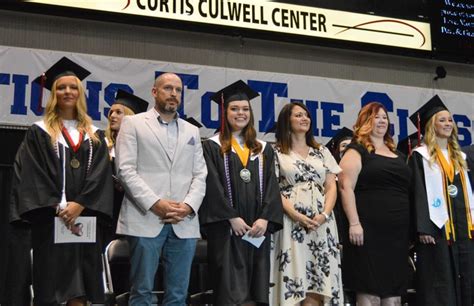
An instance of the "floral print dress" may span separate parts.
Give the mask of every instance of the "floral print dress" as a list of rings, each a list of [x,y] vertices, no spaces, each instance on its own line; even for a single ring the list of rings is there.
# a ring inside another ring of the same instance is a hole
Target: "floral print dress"
[[[333,213],[317,230],[308,232],[303,227],[296,223],[285,214],[283,229],[272,236],[272,244],[271,261],[273,265],[271,269],[270,300],[272,305],[293,305],[305,299],[307,293],[314,293],[324,296],[324,305],[343,305],[342,282],[340,264],[340,251],[338,247],[338,237],[336,223]],[[311,218],[323,211],[325,202],[324,185],[327,173],[338,174],[341,170],[334,158],[326,147],[322,146],[318,149],[310,148],[309,153],[305,159],[295,152],[284,154],[276,148],[276,163],[277,175],[282,195],[288,198],[297,211]]]

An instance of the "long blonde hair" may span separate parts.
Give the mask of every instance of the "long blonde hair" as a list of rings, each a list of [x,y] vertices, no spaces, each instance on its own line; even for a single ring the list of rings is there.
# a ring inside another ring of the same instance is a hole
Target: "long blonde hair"
[[[467,169],[466,163],[462,156],[462,152],[458,142],[458,130],[456,124],[453,123],[453,130],[448,140],[448,146],[452,154],[451,158],[454,164],[455,170],[459,171]],[[430,158],[429,160],[430,164],[436,163],[436,139],[435,122],[439,112],[430,118],[426,124],[424,137],[423,141],[427,147]]]
[[[57,97],[57,84],[59,79],[54,81],[49,99],[48,100],[45,111],[44,120],[46,128],[51,138],[52,145],[55,146],[62,129],[62,118],[60,118]],[[87,113],[87,107],[84,88],[81,81],[77,77],[73,76],[75,80],[79,93],[78,100],[75,106],[76,118],[78,124],[77,129],[81,132],[88,135],[93,142],[97,143],[101,142],[95,134],[92,129],[92,120]]]
[[[110,116],[111,112],[109,110],[108,119],[108,123],[107,127],[105,131],[105,135],[108,143],[108,146],[107,144],[109,150],[115,145],[116,139],[119,132],[120,131],[113,131],[111,130],[110,121]],[[119,103],[123,108],[124,116],[136,115],[135,114],[129,107]],[[118,103],[113,103],[116,104]]]

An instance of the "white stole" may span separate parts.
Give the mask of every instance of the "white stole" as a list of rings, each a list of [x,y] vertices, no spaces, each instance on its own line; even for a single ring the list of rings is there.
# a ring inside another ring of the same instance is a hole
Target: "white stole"
[[[429,211],[430,219],[437,227],[441,229],[449,219],[448,209],[444,193],[445,186],[443,184],[442,172],[439,165],[433,162],[430,166],[429,159],[430,157],[425,144],[413,150],[418,152],[423,158],[423,166]],[[465,192],[467,192],[468,204],[471,212],[471,216],[474,216],[473,197],[470,181],[466,170],[463,169],[466,180]],[[462,153],[464,160],[466,154]],[[414,192],[420,192],[419,190]]]

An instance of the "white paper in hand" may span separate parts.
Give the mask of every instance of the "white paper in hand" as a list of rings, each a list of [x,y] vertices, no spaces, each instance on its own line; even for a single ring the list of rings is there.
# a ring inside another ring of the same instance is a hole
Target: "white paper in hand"
[[[96,217],[78,217],[75,222],[75,225],[70,229],[67,227],[62,219],[58,217],[55,217],[55,226],[54,243],[96,243]]]
[[[257,238],[249,236],[249,232],[247,232],[243,237],[242,235],[242,239],[250,243],[256,247],[257,248],[259,248],[265,239],[267,237],[263,236]]]

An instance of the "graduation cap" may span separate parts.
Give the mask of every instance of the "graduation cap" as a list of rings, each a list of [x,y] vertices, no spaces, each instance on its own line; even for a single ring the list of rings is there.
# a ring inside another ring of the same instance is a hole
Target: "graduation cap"
[[[192,117],[188,117],[183,120],[185,120],[189,123],[197,127],[197,128],[201,128],[203,125],[195,119]]]
[[[418,133],[417,134],[417,138],[419,144],[421,141],[421,136],[425,131],[426,124],[430,120],[432,116],[439,112],[444,110],[448,110],[438,95],[435,95],[427,102],[422,106],[414,113],[409,117],[412,122],[417,128]]]
[[[410,156],[413,149],[420,145],[420,143],[418,139],[418,132],[415,132],[398,142],[397,146],[397,150],[403,153],[408,157]]]
[[[422,134],[425,130],[426,124],[432,116],[439,112],[445,110],[449,110],[444,104],[438,95],[436,95],[433,97],[408,118],[410,119],[420,131]]]
[[[249,101],[258,96],[259,96],[259,93],[255,91],[243,81],[241,80],[235,82],[220,90],[211,96],[211,100],[219,104],[224,103],[225,105],[231,102],[235,101],[244,100]]]
[[[36,78],[33,82],[39,84],[43,87],[51,90],[54,82],[61,77],[66,76],[75,76],[81,81],[92,73],[71,60],[66,57],[63,57],[40,76]]]
[[[353,131],[350,129],[346,127],[342,127],[338,132],[326,145],[326,147],[330,149],[331,151],[335,151],[338,146],[340,143],[342,141],[346,139],[351,139],[353,136]]]
[[[149,103],[141,98],[121,89],[118,89],[116,95],[114,104],[120,104],[125,106],[129,108],[136,114],[141,113],[147,111]]]
[[[61,77],[66,76],[75,76],[82,81],[84,79],[91,74],[89,71],[74,62],[66,57],[63,57],[45,72],[32,81],[40,85],[40,96],[37,111],[41,113],[42,109],[43,89],[46,88],[51,91],[54,82]]]
[[[249,101],[260,95],[249,86],[244,82],[242,80],[238,80],[215,93],[215,94],[211,96],[211,100],[215,102],[220,105],[221,109],[221,125],[220,130],[223,130],[224,122],[224,110],[227,104],[234,101],[239,101],[244,100]]]

